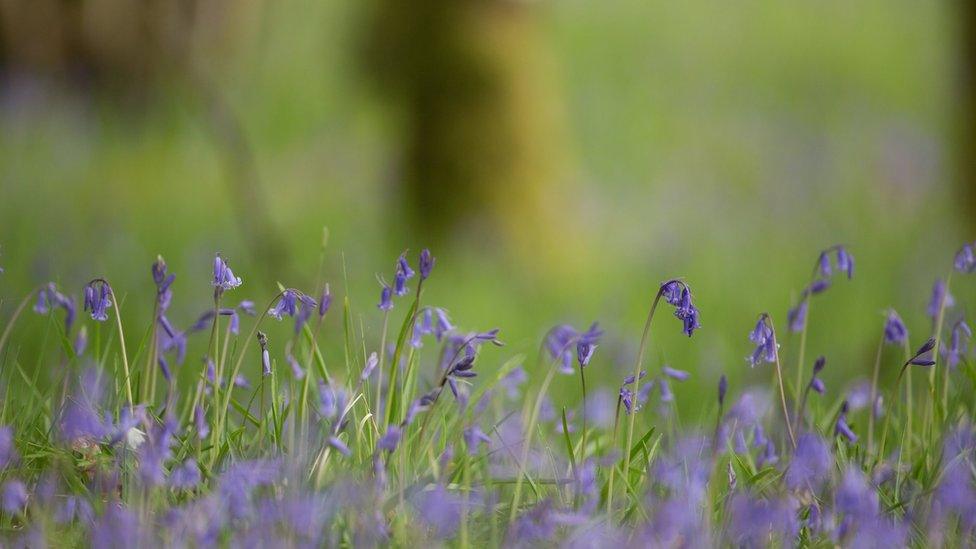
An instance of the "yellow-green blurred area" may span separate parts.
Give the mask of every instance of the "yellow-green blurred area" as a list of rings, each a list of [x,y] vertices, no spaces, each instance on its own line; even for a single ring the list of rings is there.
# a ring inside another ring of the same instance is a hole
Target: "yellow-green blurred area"
[[[956,3],[899,0],[692,2],[633,1],[454,2],[442,18],[435,1],[412,3],[325,1],[182,3],[190,17],[120,12],[129,2],[69,2],[86,39],[56,41],[54,57],[43,52],[57,8],[17,15],[19,2],[3,1],[3,81],[0,114],[0,254],[3,318],[34,284],[53,279],[75,295],[94,276],[106,276],[120,295],[133,340],[142,335],[153,304],[149,264],[161,253],[177,276],[171,319],[183,327],[209,306],[212,255],[219,250],[246,283],[231,296],[266,303],[279,283],[311,290],[316,286],[323,226],[330,231],[323,275],[338,296],[350,295],[356,326],[367,330],[369,348],[379,346],[378,273],[391,280],[395,256],[408,247],[411,260],[429,242],[438,260],[424,302],[444,306],[463,329],[501,328],[507,348],[485,356],[485,370],[518,352],[534,355],[539,339],[552,324],[601,322],[608,334],[589,369],[594,383],[615,384],[631,364],[644,316],[659,281],[681,276],[691,285],[704,327],[689,341],[676,320],[661,314],[652,330],[648,367],[666,363],[694,374],[677,392],[679,405],[694,412],[711,399],[719,373],[727,372],[735,387],[771,381],[769,368],[748,369],[748,335],[758,313],[768,310],[781,328],[788,308],[806,284],[820,248],[844,242],[857,260],[856,277],[813,299],[807,356],[828,355],[828,385],[868,373],[887,307],[897,308],[920,343],[931,327],[924,313],[934,278],[947,275],[955,248],[970,236],[957,175],[961,43]],[[493,92],[474,106],[455,100],[469,64],[485,64],[468,86]],[[14,347],[31,350],[45,323],[34,315],[17,328]],[[423,116],[410,108],[431,108],[440,118],[433,150],[424,149]],[[342,362],[339,314],[326,326],[327,360]],[[419,151],[433,158],[423,181],[410,181],[408,167]],[[480,155],[470,177],[448,164],[468,153]],[[964,310],[973,281],[956,278],[953,291]],[[794,369],[796,342],[781,334],[788,370]],[[397,328],[409,303],[402,299],[390,320]],[[272,348],[289,334],[284,326],[271,329]],[[568,380],[557,389],[567,396],[577,389]]]

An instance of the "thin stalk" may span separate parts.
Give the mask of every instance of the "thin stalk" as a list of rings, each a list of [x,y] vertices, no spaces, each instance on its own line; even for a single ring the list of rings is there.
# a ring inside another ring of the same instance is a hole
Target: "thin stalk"
[[[379,413],[381,401],[382,390],[383,374],[386,352],[386,342],[388,329],[389,311],[384,311],[383,324],[379,354],[379,360],[377,376],[377,386],[374,409]],[[392,368],[397,367],[394,363],[391,367],[391,380],[392,378]]]
[[[800,338],[798,351],[797,368],[797,382],[796,389],[798,394],[803,385],[804,377],[804,365],[807,334],[810,317],[811,296],[808,292],[804,292],[804,297],[803,299],[806,303],[805,308],[806,308],[803,326],[800,333]],[[813,276],[811,283],[816,279]]]
[[[941,334],[944,322],[947,296],[949,295],[952,275],[953,271],[951,269],[946,278],[945,289],[941,299],[934,329],[934,333],[932,337],[935,339],[935,345],[932,351],[932,359],[938,361]],[[931,437],[934,433],[933,425],[935,418],[936,384],[936,365],[932,365],[928,376],[929,382],[929,399],[926,414],[926,439],[932,442]]]
[[[123,365],[124,370],[126,394],[130,408],[134,402],[130,377],[130,370],[126,350],[120,310],[120,304],[112,287],[104,280],[100,281],[107,286],[113,303],[116,322],[119,338],[119,342]]]
[[[656,293],[645,322],[633,373],[634,379],[633,395],[639,395],[640,373],[645,353],[650,329],[655,312],[662,296],[663,290],[669,283],[667,283],[661,285]],[[633,440],[633,434],[636,417],[636,403],[635,401],[634,408],[628,416],[628,424],[626,442],[624,450],[624,460],[623,475],[629,475],[631,456],[630,450]]]
[[[581,364],[579,369],[580,373],[582,396],[582,404],[581,408],[582,422],[581,445],[580,452],[580,464],[585,459],[586,453],[587,421],[587,408],[586,403],[587,395],[585,377],[585,368]]]
[[[793,448],[795,449],[797,445],[791,422],[789,415],[785,397],[785,392],[783,380],[781,362],[778,350],[778,346],[774,324],[771,317],[765,313],[764,314],[772,330],[774,356],[779,390],[784,417],[789,437]]]
[[[877,348],[872,377],[872,381],[870,391],[868,429],[868,454],[872,454],[873,445],[875,416],[874,411],[877,395],[877,389],[880,366],[885,339],[885,334],[883,329],[882,334]]]

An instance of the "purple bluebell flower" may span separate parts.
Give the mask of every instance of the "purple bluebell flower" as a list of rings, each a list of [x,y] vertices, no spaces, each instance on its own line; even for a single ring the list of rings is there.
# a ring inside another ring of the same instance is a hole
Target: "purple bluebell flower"
[[[594,322],[587,331],[579,331],[567,324],[558,325],[549,331],[545,340],[545,346],[551,358],[559,364],[560,372],[567,374],[573,374],[574,351],[576,351],[576,358],[579,359],[580,344],[584,346],[584,352],[587,346],[596,346],[603,333],[598,324]]]
[[[793,490],[809,487],[815,489],[828,478],[833,461],[828,446],[819,436],[813,433],[804,433],[798,437],[797,444],[794,455],[787,468],[785,476],[785,480],[788,487]]]
[[[818,261],[818,267],[819,273],[822,278],[828,278],[832,276],[832,267],[830,257],[828,251],[822,251],[819,256]]]
[[[811,295],[818,295],[826,291],[830,286],[830,280],[824,279],[817,279],[810,284],[805,291],[806,294]]]
[[[107,309],[113,305],[110,298],[111,289],[106,281],[102,280],[95,280],[85,287],[84,292],[84,310],[89,311],[93,320],[102,322],[108,319]]]
[[[505,389],[506,395],[509,399],[516,399],[519,395],[519,389],[521,385],[527,381],[528,377],[524,369],[520,366],[514,368],[499,381],[499,384]]]
[[[267,376],[271,374],[271,362],[268,347],[268,342],[266,334],[260,331],[257,333],[257,337],[261,351],[262,376]]]
[[[791,546],[799,531],[799,523],[796,510],[797,505],[796,501],[788,498],[776,499],[761,499],[742,493],[733,496],[729,504],[729,523],[728,534],[735,547],[763,547],[771,544],[779,546]]]
[[[851,443],[856,443],[858,439],[857,435],[853,431],[847,423],[848,402],[846,400],[842,405],[841,410],[836,421],[834,431],[834,436],[836,437],[840,435],[847,439]]]
[[[419,268],[421,280],[427,279],[430,275],[435,263],[435,259],[432,255],[429,249],[424,248],[421,252],[419,258]]]
[[[336,436],[328,436],[327,444],[338,452],[347,457],[351,456],[352,452],[348,445]]]
[[[662,373],[666,376],[679,381],[683,381],[687,380],[690,376],[689,372],[672,368],[666,365],[662,366]]]
[[[934,283],[930,300],[927,309],[927,315],[933,319],[937,318],[942,308],[948,309],[954,306],[955,302],[953,296],[949,293],[945,281],[941,279],[937,279]]]
[[[201,482],[202,476],[196,461],[192,458],[188,458],[184,463],[174,468],[170,473],[169,484],[173,488],[189,490],[198,486]]]
[[[755,349],[748,359],[752,367],[765,362],[771,363],[775,361],[777,348],[774,331],[768,320],[767,314],[761,314],[753,330],[749,336],[749,340],[756,345]]]
[[[202,404],[198,404],[194,410],[194,419],[196,432],[199,439],[204,439],[210,434],[210,429],[205,416],[205,412]]]
[[[724,403],[724,402],[728,388],[728,381],[726,375],[722,374],[719,381],[718,386],[718,401],[720,408]]]
[[[976,252],[973,245],[966,243],[962,247],[955,256],[954,261],[954,266],[957,271],[963,273],[971,273],[976,272]]]
[[[935,360],[932,359],[931,354],[935,346],[935,338],[929,338],[915,353],[905,364],[904,366],[913,365],[926,367],[935,365]]]
[[[885,342],[892,344],[901,344],[905,342],[908,336],[908,332],[906,327],[902,320],[896,311],[888,309],[884,330]]]
[[[282,293],[275,306],[268,311],[268,315],[278,320],[282,320],[286,316],[293,317],[297,313],[298,307],[299,296],[298,292],[292,289],[286,289]]]
[[[88,341],[88,334],[86,326],[82,325],[76,333],[72,346],[75,356],[79,356],[83,355],[87,347]]]
[[[577,360],[581,368],[582,368],[588,365],[596,349],[597,344],[581,341],[577,343]]]
[[[218,253],[215,257],[213,273],[213,286],[219,291],[225,291],[239,287],[242,283],[242,279],[234,274],[229,266]]]
[[[65,333],[69,333],[73,324],[76,312],[76,308],[74,299],[59,292],[55,284],[51,282],[39,290],[37,294],[37,299],[33,307],[34,312],[41,314],[48,314],[55,307],[65,310]]]
[[[302,380],[305,376],[305,372],[298,361],[292,353],[288,352],[285,357],[287,362],[291,368],[293,377],[297,380]]]
[[[360,379],[363,381],[365,381],[370,377],[377,366],[379,362],[378,356],[376,352],[371,353],[366,362],[364,367],[361,372]]]
[[[836,251],[837,269],[847,274],[846,275],[849,280],[853,277],[854,269],[854,259],[848,252],[844,246],[837,246]]]
[[[167,266],[162,256],[158,255],[156,260],[151,267],[152,276],[157,289],[157,294],[160,296],[168,292],[169,288],[175,279],[175,275],[167,273]]]
[[[384,450],[388,452],[394,452],[399,443],[402,435],[402,431],[401,427],[394,425],[389,425],[386,432],[378,441],[377,444],[377,450]]]
[[[624,386],[633,384],[635,381],[635,376],[632,374],[625,377],[623,381]],[[638,373],[637,379],[643,379],[646,375],[646,371],[642,370]]]
[[[26,487],[21,480],[13,479],[8,481],[3,485],[2,494],[2,506],[4,511],[9,514],[19,514],[27,504],[28,494]]]
[[[670,304],[675,307],[674,315],[683,322],[683,331],[687,336],[691,337],[693,332],[701,327],[700,320],[700,315],[698,309],[693,305],[691,292],[689,286],[683,282],[676,280],[671,280],[664,283],[659,290],[660,295]]]
[[[776,453],[775,445],[771,439],[766,439],[762,452],[759,457],[759,466],[762,467],[770,466],[775,464],[779,461],[779,457]]]
[[[308,295],[302,294],[299,299],[299,310],[295,318],[294,333],[299,334],[304,326],[311,317],[312,313],[316,311],[317,305],[316,301]]]
[[[0,471],[15,463],[20,458],[14,443],[14,435],[12,427],[8,426],[4,426],[0,428]]]
[[[476,455],[481,444],[490,445],[491,439],[477,425],[473,425],[464,429],[463,436],[469,455]]]
[[[673,402],[674,398],[673,392],[670,390],[670,386],[666,378],[662,377],[658,379],[658,383],[660,388],[661,401],[668,403]],[[648,384],[644,387],[648,387],[652,384]]]
[[[948,345],[941,347],[940,352],[948,367],[953,368],[957,367],[966,354],[969,340],[972,336],[972,332],[965,320],[959,319],[953,326],[949,340]]]
[[[383,311],[390,311],[393,307],[393,303],[392,299],[393,295],[393,291],[391,287],[385,284],[384,283],[381,292],[380,301],[378,305],[378,308]]]
[[[818,377],[812,377],[810,384],[810,388],[814,391],[821,395],[825,393],[825,385],[823,381]]]
[[[411,269],[404,253],[397,260],[394,278],[394,291],[397,296],[402,296],[407,294],[409,290],[406,286],[406,282],[414,276],[414,271]]]
[[[801,332],[805,326],[808,308],[808,300],[804,297],[796,306],[788,310],[787,315],[787,321],[788,327],[791,332]]]
[[[327,282],[325,285],[319,300],[318,307],[318,314],[320,318],[325,316],[329,309],[331,305],[332,301],[332,295],[330,290],[330,286]]]

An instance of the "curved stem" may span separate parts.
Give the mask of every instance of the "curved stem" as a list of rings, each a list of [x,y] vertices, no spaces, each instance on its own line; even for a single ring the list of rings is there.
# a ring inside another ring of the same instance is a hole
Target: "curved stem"
[[[778,344],[776,338],[775,326],[770,316],[765,312],[764,314],[772,330],[773,344],[775,363],[781,403],[788,434],[793,448],[795,449],[797,445],[791,422],[789,415],[785,397],[785,392],[782,373],[781,363],[778,350]]]
[[[640,373],[650,329],[655,312],[662,296],[663,290],[672,280],[661,285],[656,293],[644,325],[640,344],[633,372],[634,380],[633,395],[639,395],[640,377]],[[626,444],[624,450],[624,461],[623,474],[628,476],[630,465],[631,445],[633,441],[633,433],[637,413],[636,400],[628,416],[628,424],[626,440]]]

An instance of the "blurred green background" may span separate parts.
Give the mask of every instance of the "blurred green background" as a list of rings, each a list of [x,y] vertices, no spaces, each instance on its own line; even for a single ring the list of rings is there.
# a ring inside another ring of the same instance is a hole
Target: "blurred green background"
[[[107,276],[122,296],[130,331],[141,336],[152,309],[150,263],[161,253],[177,276],[171,319],[185,326],[208,306],[212,254],[220,250],[246,283],[235,296],[266,302],[277,282],[310,290],[316,286],[323,226],[330,232],[323,275],[339,296],[348,295],[375,348],[380,330],[376,273],[390,278],[398,252],[430,245],[438,261],[425,301],[446,307],[460,326],[471,329],[501,328],[508,347],[481,366],[488,368],[515,352],[534,353],[540,337],[554,323],[600,321],[609,332],[589,374],[609,385],[630,365],[649,300],[662,279],[683,276],[694,290],[704,327],[691,341],[681,335],[677,321],[661,316],[654,329],[648,363],[689,369],[694,379],[677,390],[680,406],[697,411],[723,371],[738,385],[769,382],[770,370],[748,370],[748,331],[764,309],[782,326],[786,310],[807,281],[819,248],[845,242],[858,262],[856,276],[813,301],[808,357],[826,353],[833,385],[869,371],[886,307],[896,307],[919,342],[930,327],[924,313],[933,279],[946,274],[956,247],[971,234],[973,210],[966,206],[955,159],[960,154],[962,36],[956,4],[905,0],[690,2],[635,1],[453,2],[426,0],[415,5],[339,1],[183,2],[175,15],[164,4],[117,1],[2,3],[3,78],[0,111],[0,253],[3,316],[36,283],[55,279],[76,296],[93,276]],[[25,353],[44,325],[35,317],[18,326],[15,345]],[[341,361],[338,314],[331,319],[328,358]],[[953,291],[959,299],[976,294],[963,280]],[[792,368],[793,340],[781,335]],[[393,312],[396,325],[408,304],[401,302]]]

